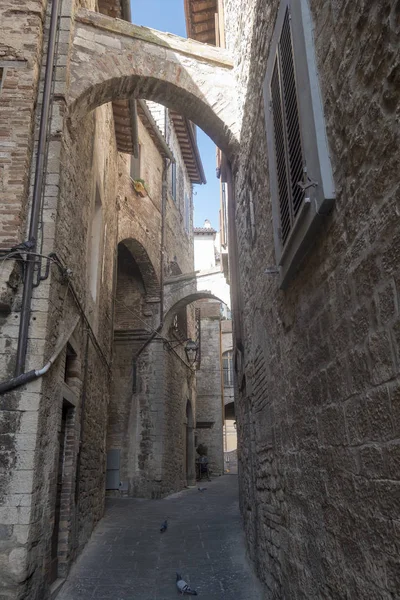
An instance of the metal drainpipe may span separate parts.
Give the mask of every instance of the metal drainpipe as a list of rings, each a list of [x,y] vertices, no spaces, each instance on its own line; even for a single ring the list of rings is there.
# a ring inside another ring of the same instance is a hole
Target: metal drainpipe
[[[43,172],[45,157],[46,141],[51,100],[51,92],[53,81],[53,71],[56,43],[58,13],[59,13],[60,0],[52,0],[51,16],[44,84],[42,107],[40,121],[39,136],[34,181],[34,185],[29,232],[29,240],[32,252],[36,252],[38,230],[43,184]],[[26,358],[33,286],[33,281],[36,261],[27,259],[22,299],[21,312],[15,373],[16,377],[24,372]]]

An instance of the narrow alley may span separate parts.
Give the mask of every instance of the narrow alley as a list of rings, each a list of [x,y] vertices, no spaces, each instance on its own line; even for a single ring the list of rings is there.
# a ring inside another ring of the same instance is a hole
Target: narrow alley
[[[176,572],[205,600],[400,600],[400,0],[0,0],[0,600],[177,600]]]
[[[85,600],[95,598],[99,600],[166,600],[178,597],[174,579],[178,570],[199,596],[208,600],[215,600],[223,598],[239,600],[258,600],[262,598],[260,587],[246,558],[238,504],[237,477],[233,475],[226,475],[210,482],[202,482],[202,487],[208,487],[202,493],[197,488],[180,492],[159,501],[135,499],[109,499],[105,516],[96,529],[58,597],[59,600]],[[159,530],[162,522],[168,518],[168,529],[162,535]]]

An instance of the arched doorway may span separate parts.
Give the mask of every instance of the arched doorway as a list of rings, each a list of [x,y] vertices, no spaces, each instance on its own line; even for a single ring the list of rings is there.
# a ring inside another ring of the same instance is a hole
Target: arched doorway
[[[195,469],[194,424],[193,413],[191,403],[188,399],[186,409],[186,477],[188,486],[193,486],[196,484]]]
[[[139,350],[149,336],[152,328],[155,314],[159,311],[158,304],[153,303],[154,297],[159,291],[159,286],[153,266],[144,247],[137,240],[125,239],[118,244],[114,306],[113,381],[109,410],[107,438],[107,466],[106,489],[109,494],[121,494],[135,496],[148,496],[148,484],[153,472],[151,431],[156,427],[151,411],[151,402],[139,380],[139,372],[142,371],[142,380],[146,379],[146,370],[152,357],[148,355],[142,357],[142,362],[137,356]],[[149,296],[153,299],[151,305],[146,301]]]

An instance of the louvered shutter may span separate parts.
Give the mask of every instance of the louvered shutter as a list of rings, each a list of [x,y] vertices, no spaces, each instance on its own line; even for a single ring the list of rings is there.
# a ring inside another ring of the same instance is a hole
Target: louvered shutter
[[[295,77],[289,10],[286,9],[271,81],[271,93],[278,185],[282,243],[285,244],[304,198],[304,193],[298,183],[302,181],[303,167],[303,162]]]
[[[282,288],[286,287],[314,242],[319,227],[332,208],[335,192],[329,153],[315,56],[312,17],[308,0],[280,0],[275,27],[269,46],[269,53],[264,84],[264,98],[268,159],[276,264],[280,270],[280,283]]]

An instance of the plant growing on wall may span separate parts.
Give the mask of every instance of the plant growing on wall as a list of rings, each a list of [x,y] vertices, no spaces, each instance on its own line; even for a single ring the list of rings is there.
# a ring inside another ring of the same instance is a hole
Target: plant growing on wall
[[[148,189],[144,180],[142,179],[133,179],[133,184],[135,191],[139,196],[144,197],[148,194]]]

